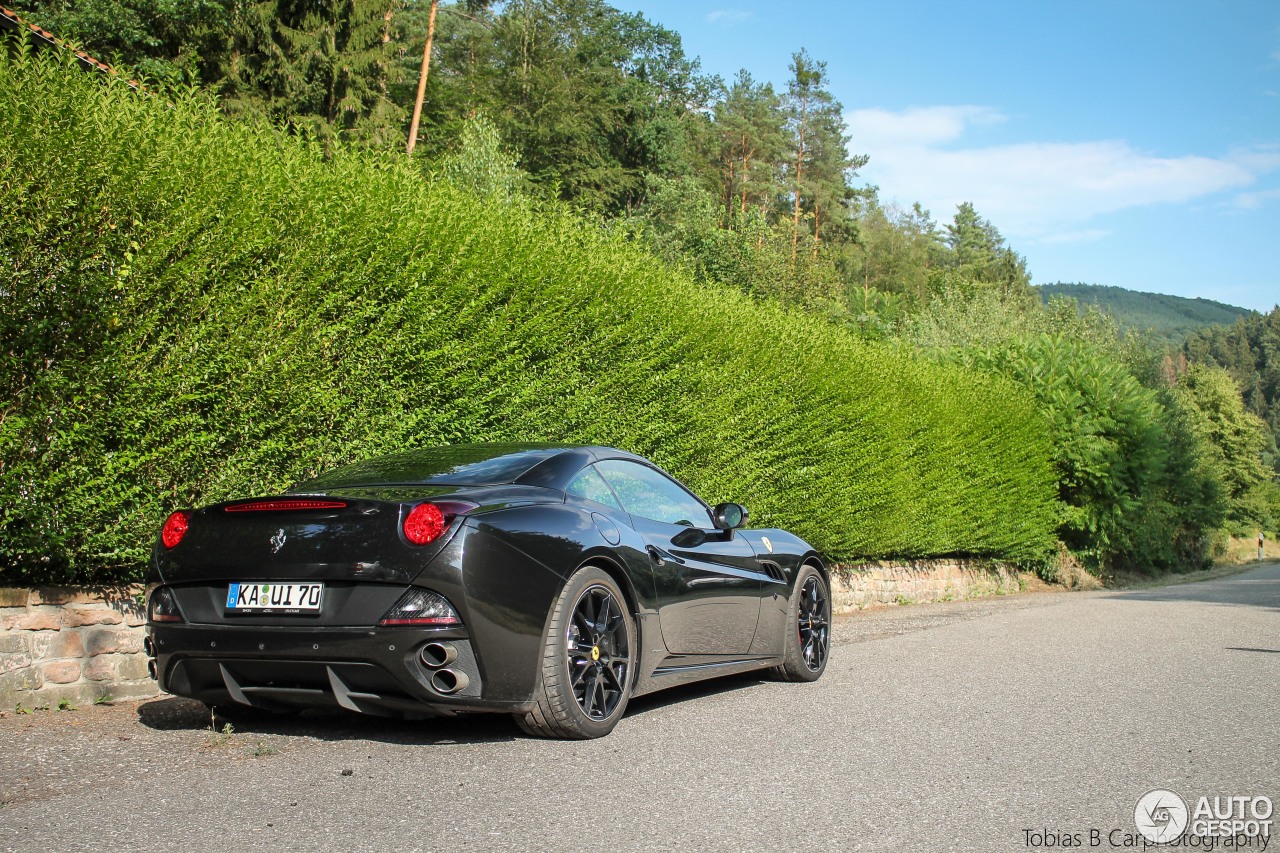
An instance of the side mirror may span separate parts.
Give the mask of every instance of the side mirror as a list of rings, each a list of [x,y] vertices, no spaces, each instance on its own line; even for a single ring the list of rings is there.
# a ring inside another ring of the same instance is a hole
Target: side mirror
[[[748,510],[738,503],[720,503],[712,510],[713,522],[718,529],[725,530],[731,530],[742,527],[748,519]]]
[[[698,528],[690,527],[678,533],[672,538],[671,543],[678,548],[695,548],[705,543],[708,537],[706,532]]]

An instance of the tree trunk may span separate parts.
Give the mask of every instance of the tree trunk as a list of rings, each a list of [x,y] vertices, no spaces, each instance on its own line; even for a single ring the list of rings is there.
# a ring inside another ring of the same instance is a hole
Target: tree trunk
[[[406,149],[406,153],[411,155],[415,147],[428,76],[431,52],[438,4],[438,0],[431,0],[428,24],[428,29],[421,68],[416,100],[411,122]]]
[[[815,202],[814,213],[814,242],[812,254],[814,260],[816,261],[818,253],[820,239],[819,235],[820,225],[820,206]]]
[[[732,203],[734,199],[735,175],[735,169],[736,161],[730,157],[726,163],[728,172],[722,195],[722,201],[724,209],[724,222],[721,227],[732,220]]]
[[[798,131],[798,147],[795,180],[795,190],[793,216],[793,232],[791,252],[791,262],[795,264],[798,242],[801,198],[801,184],[804,149],[804,134],[807,115],[807,97],[801,101],[800,120]]]

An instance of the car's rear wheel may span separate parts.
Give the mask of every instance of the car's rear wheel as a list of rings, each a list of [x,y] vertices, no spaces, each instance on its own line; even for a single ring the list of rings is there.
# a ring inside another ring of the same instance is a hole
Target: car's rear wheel
[[[616,583],[605,571],[589,566],[578,570],[567,582],[552,611],[533,710],[515,718],[524,731],[534,736],[579,739],[600,737],[610,733],[623,714],[630,696],[636,650],[636,630],[624,597]]]
[[[774,675],[782,680],[809,682],[817,680],[825,670],[830,649],[831,601],[827,585],[822,575],[814,566],[806,564],[801,570],[792,594],[784,644],[785,655],[784,663],[773,670]]]

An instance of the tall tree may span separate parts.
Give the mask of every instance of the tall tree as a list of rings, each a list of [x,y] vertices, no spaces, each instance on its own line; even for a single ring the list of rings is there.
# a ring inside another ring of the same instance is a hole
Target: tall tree
[[[430,0],[427,30],[416,98],[414,104],[406,148],[406,153],[411,155],[416,145],[422,107],[425,96],[425,91],[429,74],[430,64],[438,6],[438,0]]]
[[[1229,503],[1228,518],[1240,525],[1259,523],[1268,526],[1275,523],[1268,510],[1261,508],[1267,500],[1258,494],[1271,482],[1273,473],[1263,463],[1262,454],[1271,441],[1265,422],[1245,409],[1236,384],[1224,369],[1202,364],[1193,364],[1179,380],[1175,390],[1191,415],[1192,430],[1212,451],[1213,462],[1220,472]]]
[[[946,266],[963,280],[972,284],[993,286],[1004,295],[1025,299],[1031,297],[1030,276],[1023,258],[1007,246],[1003,237],[993,224],[979,215],[971,202],[963,202],[958,207],[953,221],[945,226],[944,240],[950,251]]]
[[[780,98],[769,83],[756,83],[748,72],[743,68],[714,108],[714,126],[718,144],[721,196],[727,224],[736,217],[744,217],[749,206],[764,211],[771,205],[778,189],[781,163],[787,146],[785,119]]]
[[[824,229],[848,221],[844,206],[853,196],[848,184],[853,172],[867,162],[866,156],[849,157],[841,104],[828,90],[827,63],[815,60],[803,49],[792,55],[791,71],[793,75],[788,87],[789,122],[792,138],[792,260],[796,257],[801,229],[802,211],[809,214],[813,222],[813,244],[815,251],[821,241]]]
[[[700,121],[700,112],[709,100],[710,82],[701,74],[696,61],[685,57],[678,34],[646,21],[641,15],[620,13],[600,0],[520,0],[508,4],[493,22],[492,84],[494,100],[503,107],[492,115],[507,142],[518,149],[522,168],[543,185],[556,187],[561,198],[595,209],[613,213],[633,207],[643,197],[646,173],[674,175],[684,171],[690,126]]]
[[[401,141],[404,110],[390,99],[390,34],[399,0],[238,0],[234,6],[227,54],[221,65],[218,90],[229,113],[259,113],[327,141],[337,137],[356,138],[376,147],[388,147]]]
[[[854,214],[857,224],[857,237],[841,255],[842,272],[853,293],[861,289],[859,309],[864,313],[870,310],[873,292],[902,294],[910,303],[921,305],[927,300],[929,274],[941,245],[941,239],[931,215],[917,203],[909,210],[881,204],[875,187],[860,192],[854,203]]]

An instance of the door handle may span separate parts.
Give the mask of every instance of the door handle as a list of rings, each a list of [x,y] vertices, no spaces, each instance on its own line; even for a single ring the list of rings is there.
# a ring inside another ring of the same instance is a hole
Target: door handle
[[[675,556],[659,549],[649,544],[646,549],[652,562],[657,566],[663,566],[668,560],[680,564],[686,563],[683,559]]]

